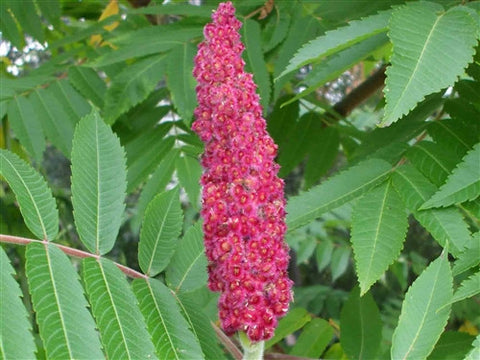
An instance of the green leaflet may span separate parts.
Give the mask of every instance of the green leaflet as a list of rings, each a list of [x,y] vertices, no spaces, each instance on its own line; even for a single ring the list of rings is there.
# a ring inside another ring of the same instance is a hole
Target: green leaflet
[[[296,331],[301,328],[306,324],[312,320],[311,316],[305,309],[301,308],[294,308],[288,312],[286,316],[280,320],[277,328],[273,337],[269,340],[265,342],[265,349],[269,348],[278,342],[286,336]]]
[[[135,31],[131,31],[110,40],[118,49],[110,51],[96,59],[91,65],[98,67],[114,64],[125,60],[163,52],[170,50],[175,47],[189,42],[192,38],[200,36],[202,33],[201,27],[180,27],[174,24],[169,25],[145,27]]]
[[[40,18],[38,14],[33,0],[26,0],[21,2],[13,0],[8,0],[1,7],[6,6],[13,14],[23,30],[31,36],[37,40],[42,43],[45,41],[45,37]]]
[[[431,183],[417,170],[410,164],[404,164],[396,169],[392,176],[393,184],[403,200],[406,206],[425,229],[429,231],[438,243],[443,246],[449,245],[449,250],[454,256],[458,255],[470,240],[470,234],[467,225],[458,209],[454,208],[439,209],[417,210],[420,206],[429,196],[435,192],[435,186]]]
[[[386,179],[391,171],[391,166],[388,162],[378,159],[371,159],[362,162],[357,165],[347,169],[308,191],[297,196],[290,198],[287,204],[287,225],[290,231],[291,231],[314,220],[322,214],[326,212],[342,205],[362,195],[366,192]]]
[[[167,71],[167,85],[171,93],[173,102],[178,113],[185,122],[185,123],[190,124],[192,119],[194,110],[197,105],[196,93],[195,90],[196,82],[192,74],[193,70],[193,60],[197,50],[196,46],[190,43],[185,43],[173,48],[168,54]]]
[[[73,66],[69,68],[68,75],[69,80],[74,87],[84,96],[92,101],[98,108],[103,108],[104,104],[104,99],[107,88],[105,83],[99,76],[96,71],[91,68],[83,66]]]
[[[392,359],[410,359],[414,360],[426,358],[429,355],[443,330],[447,322],[450,312],[450,306],[442,307],[447,303],[451,301],[453,292],[452,288],[453,282],[451,271],[446,254],[443,255],[431,263],[414,282],[409,289],[406,294],[398,324],[394,332],[392,342],[391,355]]]
[[[124,204],[126,182],[125,155],[118,139],[100,117],[97,112],[93,112],[81,120],[76,129],[73,142],[72,159],[72,200],[75,222],[80,238],[86,247],[92,252],[100,255],[109,252],[112,248],[119,230],[125,205]]]
[[[47,358],[52,359],[100,359],[104,357],[101,350],[101,346],[93,319],[87,308],[87,304],[82,287],[79,282],[78,275],[67,256],[60,251],[55,245],[35,243],[31,243],[27,246],[26,255],[26,273],[33,304],[36,313],[36,317]]]
[[[472,275],[468,278],[463,281],[462,282],[459,287],[455,292],[453,297],[451,301],[452,303],[460,301],[471,297],[476,295],[480,293],[480,271],[478,271]]]
[[[37,162],[41,162],[45,148],[45,141],[40,122],[36,118],[33,106],[25,97],[17,96],[10,101],[8,105],[8,117],[12,128],[19,141]]]
[[[113,124],[118,117],[134,106],[146,99],[155,88],[158,83],[164,76],[166,68],[165,55],[155,55],[142,59],[127,67],[123,71],[113,78],[111,85],[108,89],[105,96],[105,101],[104,116],[108,124]]]
[[[385,11],[378,14],[369,16],[360,20],[351,21],[347,26],[342,27],[329,31],[304,45],[296,53],[285,70],[280,75],[280,77],[309,63],[316,62],[323,58],[347,48],[357,43],[365,40],[377,34],[387,31],[388,21],[392,11]]]
[[[3,21],[0,21],[0,29],[4,38],[10,41],[13,45],[19,49],[23,48],[24,39],[18,28],[13,15],[6,7],[1,4],[0,9],[0,19]]]
[[[479,358],[480,356],[480,335],[478,335],[472,344],[474,348],[470,351],[464,359],[465,360],[475,360]]]
[[[359,288],[355,287],[350,293],[349,297],[342,308],[340,321],[341,327],[341,336],[340,340],[342,348],[350,359],[367,360],[376,358],[382,338],[382,322],[378,308],[371,294],[368,293],[361,297]]]
[[[480,232],[476,232],[472,237],[472,241],[468,243],[466,247],[463,252],[459,254],[458,258],[455,262],[452,271],[455,276],[479,264],[480,263],[480,259],[478,255],[480,252]]]
[[[452,172],[446,181],[434,195],[426,202],[422,205],[420,209],[426,209],[434,207],[443,207],[475,199],[480,195],[480,143],[478,143],[467,154]]]
[[[472,128],[468,122],[460,121],[453,119],[446,119],[444,120],[435,121],[428,125],[427,129],[428,133],[434,140],[438,144],[452,152],[459,158],[463,157],[473,146],[474,144],[478,142],[478,136],[471,130]]]
[[[245,45],[245,51],[243,56],[246,63],[246,70],[253,73],[255,83],[258,87],[258,91],[260,96],[260,102],[262,106],[264,114],[266,113],[270,99],[271,91],[271,83],[270,78],[264,58],[261,46],[261,31],[259,23],[250,19],[246,19],[243,23],[241,28],[242,40]]]
[[[175,164],[179,181],[182,186],[185,190],[192,206],[197,210],[199,209],[200,185],[200,177],[202,173],[202,168],[197,159],[184,153],[183,156],[178,157]]]
[[[464,359],[464,358],[471,347],[472,341],[474,340],[474,336],[464,332],[445,331],[441,336],[434,349],[430,355],[429,354],[428,360],[441,360],[460,359]]]
[[[139,264],[144,273],[152,277],[163,271],[170,261],[175,251],[182,226],[183,214],[180,203],[178,188],[158,194],[149,204],[146,210],[140,234],[140,239],[138,249],[138,254]]]
[[[184,236],[179,240],[177,248],[166,270],[166,277],[167,283],[176,293],[181,292],[186,292],[191,291],[206,285],[207,277],[207,260],[204,253],[203,239],[203,235],[201,226],[201,222],[197,222],[194,226],[192,226],[186,231]]]
[[[404,204],[390,182],[385,182],[368,192],[356,202],[352,218],[352,227],[351,240],[355,258],[356,269],[360,285],[362,296],[376,282],[400,254],[408,227],[408,219]]]
[[[397,9],[393,13],[390,21],[388,34],[393,44],[393,53],[391,59],[391,65],[387,70],[386,85],[384,91],[386,100],[385,113],[381,125],[387,126],[396,121],[411,110],[427,95],[438,91],[453,84],[462,73],[472,58],[477,40],[477,15],[466,7],[458,6],[454,7],[445,12],[440,5],[429,2],[413,2]]]
[[[145,319],[154,344],[155,344],[156,352],[160,359],[171,359],[182,360],[204,359],[203,354],[198,341],[189,328],[189,325],[181,313],[178,305],[169,289],[162,283],[158,280],[154,279],[145,280],[141,279],[136,279],[133,283],[133,290],[138,300],[140,309]]]
[[[132,9],[127,12],[130,14],[143,14],[164,15],[162,14],[173,15],[196,16],[210,18],[213,11],[217,8],[204,4],[201,6],[196,6],[188,4],[174,3],[166,3],[168,4],[157,5],[153,5],[145,7],[141,7],[136,9]]]
[[[45,181],[30,165],[26,163],[15,154],[7,150],[0,149],[0,173],[5,179],[15,194],[17,200],[26,225],[29,229],[37,238],[47,240],[52,240],[57,236],[59,223],[57,205]]]
[[[314,318],[307,324],[306,324],[289,354],[302,357],[315,358],[319,358],[331,341],[334,334],[334,332],[330,324],[325,320],[318,318]]]
[[[13,277],[15,275],[15,271],[10,262],[4,250],[0,246],[0,343],[0,354],[3,359],[24,359],[35,358],[36,347],[32,333],[32,326],[24,305],[21,300],[22,294],[20,287]]]

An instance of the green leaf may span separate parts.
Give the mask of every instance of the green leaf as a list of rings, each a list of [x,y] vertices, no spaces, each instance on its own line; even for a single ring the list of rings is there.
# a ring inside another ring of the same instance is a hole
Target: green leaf
[[[431,209],[420,211],[417,210],[423,202],[431,196],[435,191],[435,186],[428,181],[423,175],[410,164],[405,164],[396,169],[392,177],[393,183],[408,209],[412,212],[414,216],[425,229],[428,230],[438,243],[444,247],[448,241],[449,245],[449,250],[454,256],[458,256],[459,253],[470,240],[470,234],[467,226],[460,212],[456,208],[436,209]]]
[[[11,126],[16,136],[20,142],[30,154],[37,162],[41,162],[43,157],[43,152],[45,149],[45,141],[40,122],[36,120],[35,111],[30,101],[28,101],[25,97],[19,96],[13,98],[8,105],[8,118]]]
[[[342,308],[340,320],[341,330],[341,336],[340,341],[343,349],[350,359],[366,360],[375,358],[378,352],[382,338],[382,323],[379,310],[371,294],[368,293],[361,297],[359,288],[355,287],[350,293],[349,297]]]
[[[43,16],[54,26],[59,27],[60,25],[61,8],[59,0],[36,0],[37,5],[41,11]]]
[[[48,359],[97,359],[104,357],[101,350],[101,346],[92,316],[87,309],[87,303],[76,272],[67,256],[60,251],[56,246],[43,243],[31,243],[27,246],[26,255],[26,274],[38,325],[45,350]]]
[[[311,143],[308,153],[308,158],[305,167],[305,188],[308,189],[318,181],[332,166],[338,154],[338,148],[340,144],[339,130],[333,127],[328,127],[322,129],[313,143]]]
[[[9,41],[18,49],[23,49],[24,39],[19,29],[18,28],[12,13],[10,12],[4,4],[0,4],[0,28],[3,38]]]
[[[350,247],[344,246],[340,246],[333,249],[331,263],[332,282],[334,282],[345,273],[348,267],[349,262],[351,253]]]
[[[207,260],[204,253],[203,239],[203,235],[200,221],[197,224],[189,228],[183,237],[179,242],[176,250],[169,265],[166,269],[166,277],[167,283],[176,293],[181,292],[186,292],[191,291],[206,285],[207,279]]]
[[[91,106],[70,84],[66,79],[63,79],[58,81],[54,81],[48,89],[63,107],[65,111],[68,116],[67,118],[74,126],[78,123],[80,119],[89,114],[92,110]]]
[[[253,20],[247,19],[243,22],[241,30],[242,37],[242,41],[245,45],[244,59],[246,64],[246,71],[253,73],[254,82],[258,86],[258,90],[260,97],[260,102],[263,108],[263,112],[266,113],[270,99],[271,91],[271,83],[270,78],[264,58],[261,46],[261,31],[259,23]]]
[[[319,273],[323,271],[330,263],[334,247],[332,242],[328,239],[322,239],[318,244],[316,250],[316,254],[317,268]]]
[[[177,174],[180,183],[185,190],[192,205],[194,209],[198,209],[199,205],[200,188],[200,184],[199,180],[202,173],[202,168],[198,160],[185,154],[182,156],[178,157],[176,161],[176,166]]]
[[[480,293],[480,270],[463,281],[462,282],[459,287],[455,292],[453,297],[450,303],[454,303],[471,297],[476,295]]]
[[[23,296],[18,283],[14,280],[15,272],[4,250],[0,246],[0,343],[0,354],[3,359],[31,359],[35,358],[36,347],[32,333],[32,326],[26,310],[21,298]]]
[[[116,38],[108,40],[119,48],[109,52],[95,60],[92,65],[100,67],[120,62],[125,60],[163,52],[170,50],[176,46],[181,45],[202,34],[202,29],[199,27],[181,27],[175,24],[171,25],[152,26],[139,29],[135,31],[130,31]]]
[[[103,108],[104,104],[104,99],[107,88],[105,83],[99,76],[96,71],[91,68],[83,66],[73,66],[69,68],[68,75],[69,80],[74,87],[84,96],[92,101],[98,108]]]
[[[385,33],[381,33],[355,44],[343,50],[336,54],[332,55],[326,59],[320,64],[314,67],[305,78],[304,82],[307,88],[294,97],[291,101],[293,101],[302,98],[318,89],[322,85],[338,77],[347,70],[373,53],[388,44],[388,38]]]
[[[362,162],[332,177],[326,181],[314,187],[310,190],[297,196],[290,198],[287,204],[287,224],[289,232],[316,219],[323,213],[338,207],[362,195],[369,190],[385,180],[391,171],[391,166],[388,162],[377,159],[371,159]]]
[[[126,183],[125,160],[124,152],[117,137],[113,133],[111,129],[105,124],[96,111],[94,111],[80,121],[76,129],[73,142],[72,159],[72,200],[75,222],[80,238],[85,246],[92,252],[99,255],[107,253],[112,249],[122,221],[122,215],[125,207],[124,203]]]
[[[466,123],[453,119],[445,119],[447,120],[432,121],[427,128],[428,134],[433,138],[436,143],[454,153],[459,157],[463,157],[473,146],[474,144],[478,142],[478,136],[472,131],[472,127]]]
[[[176,140],[172,137],[163,138],[171,128],[171,124],[161,124],[154,129],[150,131],[145,132],[124,146],[127,156],[127,167],[128,169],[127,178],[128,183],[127,190],[128,194],[133,190],[152,173],[165,156],[173,147]]]
[[[195,359],[204,359],[199,343],[190,330],[189,325],[185,319],[181,314],[179,307],[169,289],[162,283],[155,279],[135,279],[133,282],[133,289],[139,303],[140,308],[145,319],[147,319],[147,325],[156,349],[157,355],[162,359],[182,359],[186,360]]]
[[[53,92],[48,89],[36,89],[30,96],[30,100],[35,110],[37,117],[42,124],[43,130],[51,142],[68,158],[70,157],[72,147],[72,143],[75,126],[72,122],[68,121],[68,116],[54,95]]]
[[[480,252],[480,232],[476,232],[478,233],[473,234],[471,242],[469,242],[463,252],[459,254],[458,258],[455,262],[452,271],[455,276],[473,267],[478,265],[480,262],[480,258],[478,255]]]
[[[141,14],[164,15],[173,15],[192,16],[196,16],[210,18],[213,11],[217,8],[204,4],[201,6],[197,6],[188,4],[174,3],[166,3],[168,4],[156,5],[148,6],[135,9],[131,9],[127,12],[130,14]]]
[[[294,96],[287,95],[280,98],[276,103],[271,113],[269,114],[267,122],[267,130],[270,135],[278,146],[280,151],[282,151],[283,147],[290,137],[289,135],[294,130],[299,114],[299,101],[289,102],[290,103],[282,108],[282,104],[286,102]]]
[[[144,273],[153,277],[165,269],[174,253],[177,246],[177,240],[181,231],[183,219],[183,214],[180,203],[178,188],[158,194],[149,204],[145,212],[145,217],[142,226],[138,250],[138,254],[139,264]]]
[[[358,200],[354,209],[352,217],[352,231],[351,240],[354,253],[357,274],[361,290],[361,295],[365,294],[368,290],[384,273],[399,255],[404,242],[408,226],[408,219],[404,204],[390,182],[386,182],[371,190]]]
[[[10,0],[6,2],[8,8],[9,6],[11,11],[24,31],[33,37],[41,43],[45,41],[44,33],[42,27],[41,20],[38,14],[33,0],[15,1],[17,0]]]
[[[450,173],[450,170],[454,168],[456,161],[456,157],[448,150],[436,143],[428,141],[421,141],[407,151],[406,156],[414,165],[419,170],[433,183],[437,186],[439,186],[443,183]]]
[[[131,221],[132,229],[137,233],[139,229],[146,209],[150,200],[154,198],[154,196],[164,191],[166,186],[170,181],[175,168],[175,162],[180,153],[177,149],[173,149],[167,153],[156,169],[148,180],[143,188],[138,201],[135,215],[134,216]]]
[[[285,38],[287,36],[291,20],[290,14],[286,11],[278,11],[268,18],[268,22],[265,26],[262,32],[262,51],[266,53],[276,48]]]
[[[173,102],[178,113],[187,124],[191,122],[194,110],[197,105],[196,93],[195,91],[196,81],[193,76],[193,59],[197,51],[197,47],[190,43],[185,43],[175,47],[168,53],[167,68],[167,85],[171,93]]]
[[[306,324],[311,321],[311,315],[305,309],[301,308],[294,308],[289,311],[285,317],[280,320],[277,328],[273,337],[269,340],[265,342],[265,349],[269,348],[281,340],[288,335],[293,333],[304,326]]]
[[[480,143],[478,143],[467,154],[452,172],[442,187],[426,202],[422,205],[420,209],[426,209],[434,207],[443,207],[475,199],[480,195]]]
[[[445,331],[441,336],[434,349],[430,355],[428,356],[428,360],[440,360],[463,359],[471,347],[472,342],[474,338],[473,336],[463,332]]]
[[[480,356],[480,335],[478,335],[472,344],[474,348],[470,351],[464,359],[465,360],[475,360],[479,358]]]
[[[0,149],[0,175],[3,176],[15,194],[19,206],[26,225],[29,229],[37,238],[45,240],[52,240],[57,236],[59,223],[57,207],[54,199],[45,181],[30,165],[26,163],[15,154],[7,150]]]
[[[406,294],[398,324],[394,332],[392,342],[391,355],[392,359],[422,359],[427,357],[433,349],[434,346],[443,331],[448,319],[450,312],[450,305],[439,309],[447,303],[451,301],[453,281],[447,255],[443,255],[431,263],[414,282],[409,289]]]
[[[330,324],[325,320],[318,318],[313,318],[303,329],[295,344],[289,354],[302,357],[315,358],[319,358],[331,341],[334,334],[334,332]]]
[[[129,66],[112,80],[111,86],[109,87],[105,96],[105,105],[104,112],[107,124],[113,124],[118,117],[134,106],[147,98],[150,93],[154,90],[157,84],[163,77],[165,73],[166,64],[164,55],[157,55],[140,60]]]
[[[467,8],[460,6],[454,7],[445,12],[440,5],[429,2],[412,2],[394,11],[389,24],[389,36],[393,44],[393,53],[391,59],[391,64],[387,70],[386,85],[384,91],[386,100],[385,113],[381,125],[387,126],[412,110],[418,102],[422,101],[425,96],[452,85],[462,73],[472,58],[477,40],[477,25],[476,20]],[[404,29],[416,29],[409,31]]]
[[[205,359],[225,360],[225,354],[218,344],[216,335],[211,325],[211,322],[204,311],[199,311],[199,305],[196,300],[197,300],[195,291],[188,293],[184,293],[176,294],[175,297],[182,311],[183,315],[187,321],[195,337],[199,340]]]
[[[93,313],[95,317],[105,351],[108,359],[156,359],[154,346],[146,329],[146,325],[138,306],[137,301],[125,277],[114,263],[106,259],[84,258],[83,263],[83,278]]]
[[[346,26],[329,31],[304,45],[297,52],[291,60],[289,64],[279,77],[280,77],[309,63],[316,62],[323,58],[352,46],[373,36],[387,31],[388,21],[392,11],[386,11],[358,20],[352,21]]]

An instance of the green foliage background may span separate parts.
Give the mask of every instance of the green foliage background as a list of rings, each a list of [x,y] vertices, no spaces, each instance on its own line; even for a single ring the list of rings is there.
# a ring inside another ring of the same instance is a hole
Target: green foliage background
[[[303,358],[346,359],[475,359],[480,352],[480,198],[480,66],[478,50],[480,2],[447,0],[429,1],[247,1],[234,1],[242,27],[246,68],[254,74],[270,133],[279,147],[277,160],[286,183],[288,233],[286,239],[293,251],[289,274],[295,282],[295,302],[266,347],[266,358],[277,352]],[[203,1],[200,7],[180,1],[150,1],[147,7],[140,1],[5,0],[0,3],[0,28],[4,53],[1,64],[0,123],[0,358],[221,359],[239,358],[234,344],[217,332],[216,296],[206,289],[206,267],[199,214],[202,143],[190,129],[196,104],[193,58],[204,27],[219,1]]]

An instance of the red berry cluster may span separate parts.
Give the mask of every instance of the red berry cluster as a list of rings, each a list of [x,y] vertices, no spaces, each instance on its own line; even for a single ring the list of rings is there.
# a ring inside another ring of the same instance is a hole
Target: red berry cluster
[[[286,230],[285,217],[284,183],[277,175],[279,167],[274,161],[277,148],[267,131],[252,74],[245,73],[241,54],[244,48],[238,31],[242,25],[234,16],[235,10],[231,2],[221,3],[213,16],[213,23],[206,25],[204,29],[205,40],[199,46],[195,61],[194,75],[198,81],[197,92],[198,103],[192,128],[200,137],[205,144],[205,151],[202,157],[203,175],[202,213],[206,252],[209,263],[209,288],[213,291],[220,291],[219,315],[223,328],[228,335],[243,330],[252,341],[266,340],[272,337],[277,324],[277,318],[285,315],[292,297],[291,288],[292,283],[287,274],[288,259],[288,247],[283,239]]]

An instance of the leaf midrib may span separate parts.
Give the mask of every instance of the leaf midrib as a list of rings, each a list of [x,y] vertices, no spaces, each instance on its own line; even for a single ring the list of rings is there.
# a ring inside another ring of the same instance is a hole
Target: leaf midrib
[[[175,290],[175,292],[178,292],[183,284],[187,276],[190,272],[194,265],[201,257],[203,253],[204,252],[200,252],[194,259],[191,263],[191,265],[187,267],[186,271],[185,272]]]

